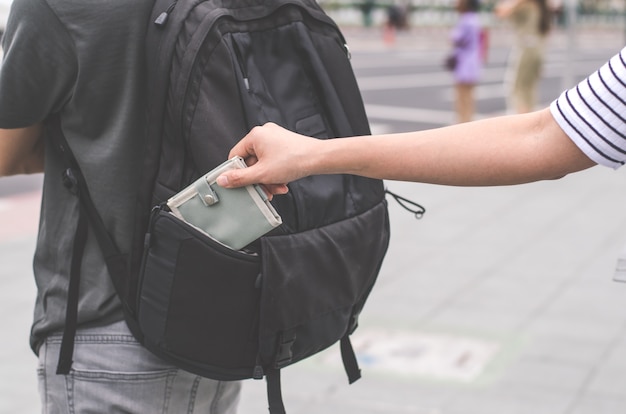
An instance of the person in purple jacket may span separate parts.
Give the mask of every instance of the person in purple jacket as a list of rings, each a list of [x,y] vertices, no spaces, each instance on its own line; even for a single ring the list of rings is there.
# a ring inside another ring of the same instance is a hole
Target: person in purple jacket
[[[479,0],[457,0],[456,8],[460,15],[457,23],[451,33],[451,39],[454,49],[454,54],[456,61],[453,71],[455,86],[455,108],[458,123],[471,121],[475,112],[474,93],[475,86],[479,80],[482,67],[481,34],[482,29],[477,12],[479,8]]]

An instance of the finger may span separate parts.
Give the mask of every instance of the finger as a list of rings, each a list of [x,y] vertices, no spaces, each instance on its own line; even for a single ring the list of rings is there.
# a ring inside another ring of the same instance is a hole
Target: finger
[[[256,156],[252,155],[245,158],[246,165],[248,166],[248,167],[253,165],[257,163],[258,162],[258,158]]]
[[[230,150],[228,158],[232,158],[236,156],[239,156],[245,159],[251,156],[255,156],[254,147],[248,143],[248,135],[241,140]]]
[[[229,154],[229,159],[235,156],[239,156],[245,159],[251,156],[256,156],[255,148],[254,147],[255,137],[263,127],[261,126],[256,126],[250,130],[247,135],[242,138],[231,150]]]
[[[268,186],[261,184],[260,186],[262,189],[267,198],[271,201],[273,198],[273,194]]]
[[[256,183],[255,179],[241,175],[242,170],[231,170],[224,173],[217,177],[216,182],[219,186],[226,188],[235,188]],[[288,193],[289,190],[287,184],[263,184],[262,186],[271,201],[273,195],[279,195]]]
[[[286,184],[273,184],[269,185],[263,184],[261,186],[266,195],[270,201],[272,200],[274,195],[278,195],[285,194],[288,192],[288,188]]]
[[[289,190],[287,185],[285,184],[265,184],[267,185],[263,185],[265,189],[271,193],[273,195],[279,195],[288,193]]]
[[[218,176],[216,180],[217,184],[225,188],[232,188],[241,187],[247,185],[253,184],[258,182],[250,173],[250,169],[239,169],[227,171]]]
[[[276,195],[280,195],[285,194],[288,192],[288,188],[286,184],[272,184],[270,185],[262,184],[260,185],[267,197],[269,201],[273,200],[273,196]]]

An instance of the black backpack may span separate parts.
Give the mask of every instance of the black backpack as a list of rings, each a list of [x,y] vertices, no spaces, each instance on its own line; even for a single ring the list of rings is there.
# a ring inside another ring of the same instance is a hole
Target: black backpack
[[[340,30],[313,0],[156,0],[147,34],[148,122],[142,184],[137,204],[134,248],[130,253],[120,252],[102,224],[76,162],[60,131],[58,119],[53,118],[48,125],[69,165],[63,177],[67,187],[79,195],[81,207],[70,280],[67,317],[58,372],[69,373],[75,332],[80,260],[89,220],[104,254],[113,283],[122,302],[127,323],[137,339],[156,355],[192,373],[218,380],[267,379],[270,413],[284,412],[280,388],[280,369],[314,354],[339,341],[350,384],[361,376],[348,336],[357,328],[358,316],[377,278],[389,241],[388,213],[382,181],[349,175],[311,176],[289,184],[289,194],[275,197],[272,203],[282,217],[283,224],[241,251],[230,250],[173,216],[164,204],[167,199],[225,160],[231,147],[253,127],[271,121],[297,132],[323,139],[370,134],[369,127],[358,87],[349,60],[349,52]]]

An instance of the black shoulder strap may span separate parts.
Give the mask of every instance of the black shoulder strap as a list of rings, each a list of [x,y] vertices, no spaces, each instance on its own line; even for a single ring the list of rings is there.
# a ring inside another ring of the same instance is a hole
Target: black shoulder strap
[[[65,323],[57,374],[68,374],[71,367],[75,333],[77,325],[77,317],[80,270],[89,226],[90,224],[103,254],[107,268],[112,279],[116,292],[121,295],[126,291],[124,280],[128,270],[125,256],[121,254],[114,241],[106,230],[105,226],[91,198],[84,178],[77,162],[66,140],[61,128],[61,123],[59,115],[52,115],[47,122],[47,138],[51,140],[62,156],[66,167],[62,176],[64,186],[79,199],[79,220],[74,238],[73,245]]]
[[[280,373],[280,369],[269,369],[266,371],[267,393],[268,397],[269,409],[270,414],[286,414],[286,413],[282,397]]]
[[[85,243],[86,245],[88,223],[86,221],[86,216],[82,206],[79,206],[79,218],[77,227],[73,242],[72,254],[66,311],[65,323],[58,364],[56,373],[64,375],[68,374],[72,364],[72,360],[74,345],[74,341],[77,325],[77,318],[80,271]]]

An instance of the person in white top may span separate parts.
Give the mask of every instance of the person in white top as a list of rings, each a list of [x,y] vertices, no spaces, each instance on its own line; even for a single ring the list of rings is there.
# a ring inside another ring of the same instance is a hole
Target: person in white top
[[[255,127],[230,152],[231,157],[237,155],[247,160],[249,168],[231,171],[218,178],[218,184],[227,187],[236,187],[254,183],[262,183],[271,195],[287,193],[289,182],[313,174],[347,173],[376,178],[461,186],[485,186],[518,184],[541,180],[556,179],[598,164],[616,168],[626,163],[626,47],[594,73],[573,88],[562,93],[549,107],[531,113],[496,117],[435,129],[404,133],[322,140],[301,136],[273,124]]]

